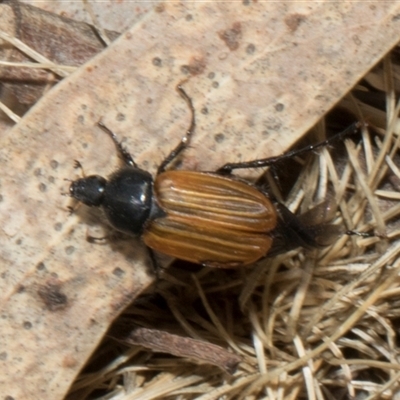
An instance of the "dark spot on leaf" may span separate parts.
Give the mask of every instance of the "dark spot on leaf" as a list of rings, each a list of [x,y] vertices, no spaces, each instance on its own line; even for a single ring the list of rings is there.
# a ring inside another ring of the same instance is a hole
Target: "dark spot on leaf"
[[[253,54],[255,51],[255,45],[253,44],[249,44],[246,48],[246,53],[249,54]]]
[[[55,168],[56,170],[59,164],[56,160],[51,160],[50,163],[51,168],[55,170]]]
[[[71,255],[75,250],[75,247],[73,246],[67,246],[65,249],[65,251],[67,255]]]
[[[50,283],[41,286],[38,291],[38,294],[41,299],[46,307],[50,311],[59,311],[66,308],[68,304],[68,297],[61,291],[62,285],[58,283]]]
[[[215,135],[214,138],[217,143],[220,143],[224,141],[225,137],[223,133],[219,133]]]
[[[40,270],[44,270],[45,268],[45,264],[43,262],[39,262],[36,266],[36,269],[40,271]]]
[[[16,293],[21,293],[25,292],[25,286],[23,285],[19,285],[16,290],[18,292]]]
[[[161,13],[165,11],[165,5],[162,3],[161,3],[157,5],[154,10],[156,11],[154,12]]]
[[[152,61],[152,64],[155,66],[160,67],[162,66],[162,62],[161,58],[157,57],[154,57]]]
[[[182,65],[180,68],[181,72],[186,75],[189,74],[189,69],[188,65]]]
[[[204,58],[198,57],[192,57],[189,63],[189,65],[187,65],[188,71],[192,76],[197,75],[198,75],[204,72],[206,65]]]
[[[118,277],[120,278],[124,276],[125,275],[125,271],[122,269],[118,267],[117,267],[113,270],[113,274]]]
[[[223,31],[218,32],[220,39],[224,41],[227,47],[232,51],[236,51],[239,47],[241,36],[242,38],[241,23],[239,22],[235,22],[230,29],[227,29]]]
[[[284,20],[289,29],[292,33],[296,31],[301,23],[305,21],[307,17],[301,14],[295,13],[294,14],[288,15]]]
[[[23,323],[23,327],[28,330],[32,328],[32,323],[28,321],[26,321]]]

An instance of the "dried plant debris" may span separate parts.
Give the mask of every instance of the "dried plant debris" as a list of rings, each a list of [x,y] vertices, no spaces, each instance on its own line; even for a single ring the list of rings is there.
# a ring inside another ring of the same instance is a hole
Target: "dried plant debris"
[[[255,268],[234,271],[199,269],[182,262],[165,271],[157,285],[157,294],[143,296],[125,312],[123,322],[130,333],[119,334],[131,348],[120,348],[112,362],[105,361],[117,348],[107,339],[99,349],[97,355],[71,389],[71,398],[78,393],[88,395],[99,389],[111,399],[125,394],[129,398],[147,398],[218,399],[276,398],[289,399],[345,399],[349,398],[392,399],[399,391],[400,369],[398,339],[400,311],[400,259],[398,190],[393,181],[399,161],[397,154],[397,118],[399,106],[395,105],[386,133],[383,125],[370,124],[361,134],[323,150],[318,157],[305,156],[303,160],[292,160],[289,171],[300,171],[288,192],[279,193],[279,184],[275,186],[276,195],[285,197],[288,205],[293,211],[306,209],[328,197],[334,198],[341,212],[334,215],[335,223],[360,231],[373,230],[377,236],[369,238],[339,237],[332,246],[321,251],[307,252],[296,250],[259,263]],[[211,367],[191,365],[185,359],[162,357],[161,352],[190,357],[192,339],[207,353],[205,341],[229,347],[241,360],[231,378]],[[337,130],[338,115],[345,126],[354,116],[347,104],[357,104],[357,112],[369,118],[372,105],[353,98],[361,91],[389,101],[390,96],[369,86],[368,75],[326,120],[326,127]],[[371,73],[386,75],[388,68],[396,68],[388,59]],[[107,355],[97,376],[93,371],[100,354]],[[177,336],[165,332],[175,330],[172,320],[176,320],[182,331]],[[137,322],[148,328],[133,328]],[[190,338],[185,345],[183,331]],[[118,332],[122,319],[113,328]],[[141,347],[152,349],[146,354]],[[394,89],[395,83],[392,78],[390,85]]]
[[[93,26],[54,14],[33,6],[16,1],[3,1],[0,5],[0,61],[0,70],[1,92],[2,99],[11,97],[21,105],[30,106],[34,103],[52,86],[105,48],[105,44]],[[106,31],[107,38],[112,41],[120,34],[112,31]]]
[[[233,374],[242,358],[227,351],[219,346],[202,341],[173,334],[163,331],[141,327],[134,327],[131,322],[130,326],[125,326],[123,332],[120,325],[115,327],[113,331],[108,335],[121,342],[130,345],[139,345],[154,352],[166,353],[180,357],[185,357],[193,359],[201,363],[207,363],[217,366],[230,373]]]
[[[398,283],[399,236],[398,103],[396,64],[388,57],[359,83],[353,92],[342,100],[334,118],[319,122],[307,138],[313,144],[359,119],[363,132],[329,148],[291,160],[286,169],[282,164],[266,173],[257,183],[299,216],[329,205],[332,222],[347,229],[375,233],[375,237],[338,236],[328,248],[313,252],[295,249],[246,269],[223,270],[176,263],[169,269],[162,269],[153,289],[148,287],[156,278],[143,248],[134,240],[88,243],[88,228],[103,230],[101,223],[82,207],[72,216],[67,217],[66,179],[76,178],[72,160],[83,161],[85,172],[108,176],[119,164],[113,147],[95,125],[101,118],[133,153],[138,164],[153,174],[162,159],[181,138],[190,117],[174,88],[182,80],[195,105],[197,123],[196,134],[177,168],[195,170],[214,170],[225,163],[281,154],[317,122],[336,103],[399,41],[400,3],[388,0],[371,5],[360,2],[271,2],[165,2],[157,6],[98,55],[47,92],[10,132],[1,136],[0,161],[4,171],[0,178],[1,310],[0,360],[4,366],[0,387],[4,397],[54,399],[63,397],[70,387],[70,399],[163,398],[169,399],[350,398],[392,398],[397,395],[399,298]],[[56,60],[16,34],[15,26],[16,2],[1,2],[0,7],[12,29],[5,32],[6,23],[2,24],[2,41],[9,50],[19,49],[36,67],[46,68],[45,85],[69,74],[75,67],[70,60]],[[124,310],[123,318],[150,333],[163,339],[150,348],[111,340],[106,333]],[[225,372],[228,365],[181,347],[192,342],[205,353],[215,347],[241,360],[231,375]],[[238,175],[256,181],[262,171],[248,171]],[[180,345],[163,354],[171,341]],[[13,60],[12,68],[20,68],[20,60]]]

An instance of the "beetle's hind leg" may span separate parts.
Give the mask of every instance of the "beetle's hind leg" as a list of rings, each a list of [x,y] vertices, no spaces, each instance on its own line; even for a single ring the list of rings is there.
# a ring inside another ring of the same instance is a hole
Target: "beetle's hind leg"
[[[126,165],[131,166],[137,168],[137,166],[128,150],[118,141],[116,134],[112,131],[100,120],[97,124],[102,130],[110,136],[114,143],[116,147],[118,153]]]
[[[325,140],[314,145],[310,145],[297,150],[290,151],[278,156],[244,162],[232,163],[228,163],[219,168],[216,172],[220,174],[228,175],[235,169],[243,169],[256,168],[267,167],[272,165],[278,162],[289,159],[294,157],[317,149],[323,147],[330,145],[334,141],[341,139],[349,135],[358,131],[363,124],[359,122],[355,122],[349,126],[344,130]]]
[[[181,83],[177,85],[176,89],[181,96],[186,102],[188,106],[191,113],[191,121],[189,127],[179,143],[170,153],[163,161],[158,168],[157,174],[164,172],[167,166],[188,146],[192,135],[195,129],[196,124],[195,119],[195,111],[192,100],[187,94],[184,90]]]

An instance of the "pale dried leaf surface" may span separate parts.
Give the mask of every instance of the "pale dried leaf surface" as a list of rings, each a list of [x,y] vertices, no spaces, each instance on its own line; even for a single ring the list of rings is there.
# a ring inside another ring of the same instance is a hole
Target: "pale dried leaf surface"
[[[88,1],[97,20],[102,28],[121,32],[131,27],[148,13],[151,12],[160,1],[155,1],[148,2],[140,1],[124,0],[116,2],[115,0],[104,0],[100,1]],[[94,23],[83,1],[75,1],[55,0],[38,2],[37,0],[24,0],[23,2],[63,16],[68,18],[92,24]]]
[[[306,131],[354,85],[400,38],[400,3],[388,1],[374,4],[360,2],[342,3],[321,2],[197,3],[168,2],[157,6],[105,51],[55,88],[1,141],[0,160],[3,170],[1,181],[1,259],[2,263],[1,342],[3,368],[0,383],[0,393],[16,398],[62,399],[71,382],[114,319],[152,280],[145,254],[135,245],[92,245],[85,240],[87,228],[81,221],[90,221],[85,215],[68,217],[66,210],[69,200],[59,194],[69,186],[63,178],[74,178],[73,159],[83,162],[86,173],[108,174],[119,164],[112,143],[95,125],[100,118],[123,139],[139,164],[153,172],[162,159],[179,140],[189,121],[188,109],[173,88],[180,80],[191,77],[184,87],[194,101],[198,122],[196,134],[182,164],[187,169],[212,170],[228,161],[244,160],[281,153]]]

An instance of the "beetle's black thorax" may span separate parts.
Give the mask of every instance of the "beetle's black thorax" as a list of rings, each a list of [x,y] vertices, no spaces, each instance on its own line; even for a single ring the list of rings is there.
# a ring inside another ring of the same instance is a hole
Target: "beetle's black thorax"
[[[135,235],[141,235],[146,222],[152,213],[153,179],[150,173],[141,169],[133,167],[125,167],[118,170],[111,175],[107,181],[104,191],[102,206],[107,217],[112,226],[119,231]]]

